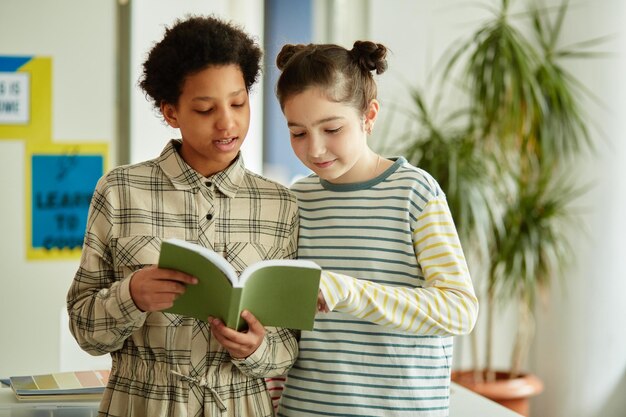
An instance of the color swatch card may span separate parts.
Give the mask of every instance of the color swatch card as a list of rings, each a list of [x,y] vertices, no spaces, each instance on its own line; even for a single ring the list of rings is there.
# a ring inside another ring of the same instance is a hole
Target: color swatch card
[[[82,400],[87,401],[100,399],[108,380],[110,374],[110,370],[95,370],[91,371],[85,371],[65,372],[28,376],[14,376],[10,378],[11,386],[19,400]]]

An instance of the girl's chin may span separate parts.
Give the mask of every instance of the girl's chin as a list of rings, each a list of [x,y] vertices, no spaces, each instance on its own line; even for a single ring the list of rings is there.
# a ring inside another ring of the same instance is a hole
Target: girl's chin
[[[333,183],[340,183],[339,178],[335,175],[330,175],[329,171],[316,172],[314,171],[318,176],[319,177],[324,180]]]
[[[332,178],[331,174],[330,176],[328,170],[317,168],[319,167],[309,167],[316,175],[322,179],[327,180],[333,179]]]

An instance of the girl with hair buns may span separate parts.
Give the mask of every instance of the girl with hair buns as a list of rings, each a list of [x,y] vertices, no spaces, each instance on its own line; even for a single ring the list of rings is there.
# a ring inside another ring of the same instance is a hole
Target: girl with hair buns
[[[313,332],[302,332],[299,342],[300,355],[289,373],[278,411],[278,416],[448,416],[453,336],[470,333],[477,317],[478,305],[464,256],[445,196],[435,179],[422,169],[412,166],[402,157],[386,159],[369,148],[367,141],[380,110],[373,73],[382,74],[387,68],[385,45],[358,40],[350,51],[334,44],[284,45],[276,60],[281,73],[275,91],[287,121],[294,153],[314,173],[296,182],[291,188],[298,198],[300,214],[299,257],[317,262],[323,269],[318,306],[322,314],[318,314]]]

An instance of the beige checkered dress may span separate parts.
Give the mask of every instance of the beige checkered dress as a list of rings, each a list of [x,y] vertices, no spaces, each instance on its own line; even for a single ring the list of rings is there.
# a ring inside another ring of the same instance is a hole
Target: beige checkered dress
[[[91,204],[81,262],[67,297],[71,330],[82,348],[93,355],[112,354],[112,373],[100,407],[100,416],[273,416],[273,409],[263,378],[284,374],[297,357],[297,343],[293,331],[268,327],[265,340],[254,354],[243,360],[233,360],[211,335],[208,324],[191,318],[164,313],[146,313],[138,310],[130,296],[129,283],[132,272],[157,262],[161,239],[176,237],[201,244],[221,253],[240,271],[255,261],[274,258],[295,258],[299,217],[295,197],[285,188],[246,170],[240,157],[227,169],[208,178],[203,177],[188,166],[177,153],[180,142],[174,140],[169,143],[158,158],[134,165],[118,167],[107,174],[98,182]]]

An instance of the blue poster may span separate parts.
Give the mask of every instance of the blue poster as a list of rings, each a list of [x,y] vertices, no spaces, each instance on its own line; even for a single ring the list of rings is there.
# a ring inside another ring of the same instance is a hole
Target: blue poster
[[[89,205],[97,182],[103,173],[104,160],[102,155],[55,154],[51,155],[32,154],[32,230],[32,248],[37,249],[58,249],[69,250],[78,249],[82,247]]]

